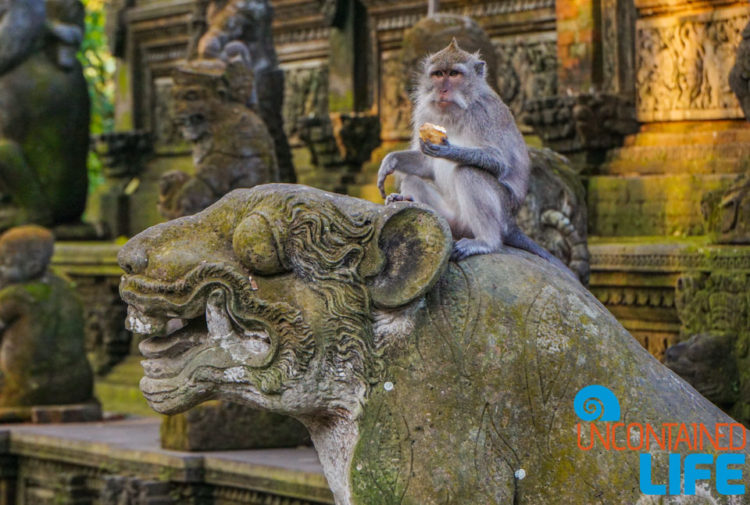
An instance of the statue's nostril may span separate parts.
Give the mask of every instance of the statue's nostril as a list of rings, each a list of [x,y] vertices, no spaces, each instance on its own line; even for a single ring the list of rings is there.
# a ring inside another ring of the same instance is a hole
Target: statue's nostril
[[[118,261],[123,270],[128,274],[139,274],[144,272],[148,264],[148,258],[144,251],[136,249],[123,249],[118,256]]]

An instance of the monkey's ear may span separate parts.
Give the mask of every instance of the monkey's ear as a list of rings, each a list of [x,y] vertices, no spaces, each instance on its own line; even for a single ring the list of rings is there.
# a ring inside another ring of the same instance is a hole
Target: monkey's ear
[[[394,204],[384,208],[374,240],[377,245],[375,253],[379,260],[371,259],[371,264],[377,264],[379,268],[367,282],[374,305],[380,308],[393,308],[402,306],[425,294],[432,287],[442,274],[447,264],[453,244],[452,237],[448,223],[428,207],[417,204]]]
[[[484,78],[485,77],[486,69],[486,63],[483,61],[478,61],[474,66],[476,74],[480,77]]]

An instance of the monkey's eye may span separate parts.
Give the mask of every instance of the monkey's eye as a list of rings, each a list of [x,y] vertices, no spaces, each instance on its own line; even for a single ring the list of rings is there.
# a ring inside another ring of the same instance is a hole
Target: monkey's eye
[[[449,74],[450,77],[455,77],[462,74],[460,73],[462,72],[455,70],[451,70]]]
[[[432,76],[435,77],[442,78],[444,74],[442,70],[437,70],[432,72]]]

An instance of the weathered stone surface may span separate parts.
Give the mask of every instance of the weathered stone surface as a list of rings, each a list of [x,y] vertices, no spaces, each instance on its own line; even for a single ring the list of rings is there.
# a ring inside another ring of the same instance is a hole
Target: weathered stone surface
[[[310,444],[310,438],[305,428],[297,421],[287,416],[262,411],[237,403],[218,401],[212,401],[196,406],[184,413],[166,417],[162,423],[160,432],[161,446],[166,449],[189,451],[206,451],[294,447]]]
[[[65,280],[47,271],[53,248],[53,240],[50,232],[36,225],[12,228],[0,236],[0,418],[8,420],[28,420],[31,416],[30,407],[37,405],[54,405],[84,403],[92,400],[92,372],[85,355],[82,308],[72,289]]]
[[[101,420],[102,416],[101,406],[95,401],[88,403],[67,405],[35,406],[31,408],[31,422],[39,424],[45,423],[90,422]]]
[[[181,126],[184,138],[193,143],[193,159],[195,166],[195,176],[176,170],[165,173],[160,180],[159,211],[169,219],[196,213],[205,208],[232,189],[279,181],[279,171],[272,138],[262,119],[246,105],[255,91],[253,72],[241,58],[227,63],[217,60],[195,60],[178,67],[174,75],[175,85],[173,89],[175,121]]]
[[[530,100],[524,106],[523,121],[532,128],[544,140],[545,144],[557,151],[565,153],[579,152],[583,150],[600,151],[621,145],[626,135],[634,133],[638,130],[632,100],[616,94],[598,93],[584,93],[571,96],[555,96]]]
[[[706,231],[714,236],[717,243],[740,244],[750,244],[750,172],[738,176],[726,191],[714,191],[705,194],[701,202],[703,215],[706,225]]]
[[[47,226],[76,222],[84,210],[88,186],[86,163],[89,139],[89,97],[81,66],[75,55],[83,35],[83,5],[76,0],[10,0],[0,7],[0,122],[0,231],[26,223],[35,223]]]
[[[732,423],[731,419],[647,353],[586,290],[540,259],[518,251],[472,257],[459,263],[446,263],[452,244],[447,223],[425,207],[407,203],[385,207],[300,186],[271,185],[233,192],[202,213],[148,229],[125,245],[118,260],[126,272],[120,293],[129,304],[128,327],[149,338],[139,346],[146,358],[141,389],[155,410],[174,414],[216,395],[298,418],[309,428],[337,504],[438,504],[446,501],[464,504],[650,503],[639,491],[639,455],[634,451],[580,450],[576,445],[575,394],[586,385],[601,384],[615,392],[626,421],[660,426],[664,423]],[[666,481],[667,456],[654,452],[653,482]],[[718,495],[711,481],[701,492],[716,503],[730,503],[731,497]],[[186,320],[185,326],[165,337],[168,320],[174,316]],[[690,452],[683,443],[676,451]]]
[[[251,505],[333,505],[333,499],[314,450],[310,448],[276,449],[190,453],[165,450],[158,447],[159,419],[137,418],[90,424],[18,425],[0,427],[0,504],[5,505]]]

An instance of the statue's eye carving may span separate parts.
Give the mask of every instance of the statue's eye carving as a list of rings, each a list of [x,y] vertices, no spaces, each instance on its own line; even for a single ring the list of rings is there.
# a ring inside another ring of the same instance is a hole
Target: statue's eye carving
[[[253,272],[263,275],[270,275],[279,273],[285,270],[283,266],[271,227],[265,216],[253,213],[242,221],[235,230],[233,238],[233,248],[236,255],[244,265]]]

